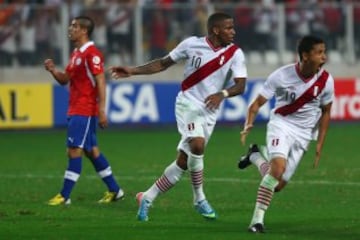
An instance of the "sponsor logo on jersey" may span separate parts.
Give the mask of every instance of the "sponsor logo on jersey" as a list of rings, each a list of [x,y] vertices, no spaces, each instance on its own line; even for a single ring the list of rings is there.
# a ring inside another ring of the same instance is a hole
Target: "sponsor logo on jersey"
[[[225,60],[225,56],[221,56],[219,63],[221,66],[223,64]]]

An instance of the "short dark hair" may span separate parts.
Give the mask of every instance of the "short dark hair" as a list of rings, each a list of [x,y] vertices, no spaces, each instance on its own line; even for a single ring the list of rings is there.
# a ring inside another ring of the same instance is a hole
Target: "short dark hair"
[[[86,16],[80,16],[73,18],[78,21],[81,28],[83,28],[87,29],[87,33],[88,37],[90,37],[94,29],[95,24],[94,23],[94,22],[90,17]]]
[[[307,35],[300,39],[298,43],[297,50],[300,61],[302,60],[302,53],[308,53],[313,49],[314,45],[325,43],[323,39],[315,36],[309,35]]]
[[[233,17],[228,14],[221,12],[216,12],[209,16],[208,20],[207,21],[207,27],[209,35],[211,33],[213,28],[217,26],[221,22],[228,19],[233,19],[231,18]]]

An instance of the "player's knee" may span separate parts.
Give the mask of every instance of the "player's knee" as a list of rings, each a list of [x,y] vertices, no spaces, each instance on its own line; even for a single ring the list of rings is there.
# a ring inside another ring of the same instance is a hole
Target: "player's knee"
[[[81,157],[82,153],[82,149],[81,148],[69,147],[67,150],[67,154],[69,158],[74,158]]]
[[[177,164],[181,169],[186,170],[188,169],[187,163],[188,161],[188,157],[186,153],[184,151],[180,150],[178,154],[176,162],[177,162]]]
[[[196,137],[196,138],[191,139],[189,143],[190,147],[190,150],[192,154],[201,155],[203,155],[204,151],[205,143],[205,139],[200,137]]]
[[[276,158],[272,158],[271,163],[271,167],[270,171],[271,175],[279,181],[283,180],[282,179],[282,175],[284,174],[286,167],[286,159],[282,157],[278,157]]]
[[[99,148],[95,147],[91,148],[93,149],[88,150],[84,150],[84,154],[85,154],[87,158],[93,161],[99,157],[101,153],[100,152]]]

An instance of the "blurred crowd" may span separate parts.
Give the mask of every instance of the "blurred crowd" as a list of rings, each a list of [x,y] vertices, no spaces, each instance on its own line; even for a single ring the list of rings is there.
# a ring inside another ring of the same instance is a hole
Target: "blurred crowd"
[[[219,10],[233,15],[235,20],[236,42],[246,51],[255,51],[261,54],[273,50],[278,50],[278,31],[280,27],[284,26],[285,50],[293,51],[295,43],[300,36],[313,33],[327,39],[328,49],[343,52],[347,45],[347,33],[346,6],[352,4],[353,16],[352,20],[354,49],[356,57],[360,60],[360,0],[326,0],[222,0],[26,0],[0,0],[0,66],[12,66],[16,64],[27,66],[41,65],[43,59],[51,57],[58,63],[62,63],[62,53],[64,36],[68,22],[64,22],[61,9],[65,6],[69,18],[80,15],[87,15],[95,19],[96,25],[93,39],[105,54],[119,62],[130,64],[134,62],[134,46],[136,25],[134,19],[135,8],[141,6],[142,21],[140,25],[143,38],[141,42],[145,53],[144,60],[163,56],[171,48],[184,38],[190,35],[206,35],[206,20],[209,13]],[[284,16],[283,21],[278,7],[281,2],[284,7]]]

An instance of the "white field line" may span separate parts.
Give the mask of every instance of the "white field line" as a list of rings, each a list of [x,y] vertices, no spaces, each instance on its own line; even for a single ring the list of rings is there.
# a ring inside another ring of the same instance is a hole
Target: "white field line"
[[[353,186],[360,187],[360,182],[343,181],[341,182],[337,181],[317,180],[295,180],[290,182],[291,184],[308,185],[332,185],[349,186]],[[0,174],[0,179],[62,179],[63,177],[59,175],[47,175],[25,174],[16,175],[14,174]],[[242,183],[260,183],[260,177],[258,180],[252,179],[245,179],[240,177],[238,178],[220,178],[208,177],[204,179],[207,182],[224,182],[237,183],[235,182]],[[156,180],[158,176],[125,176],[117,175],[117,178],[123,180],[135,181],[139,181]],[[96,179],[99,177],[96,175],[82,175],[80,179]],[[184,177],[183,180],[188,180],[188,178]]]

